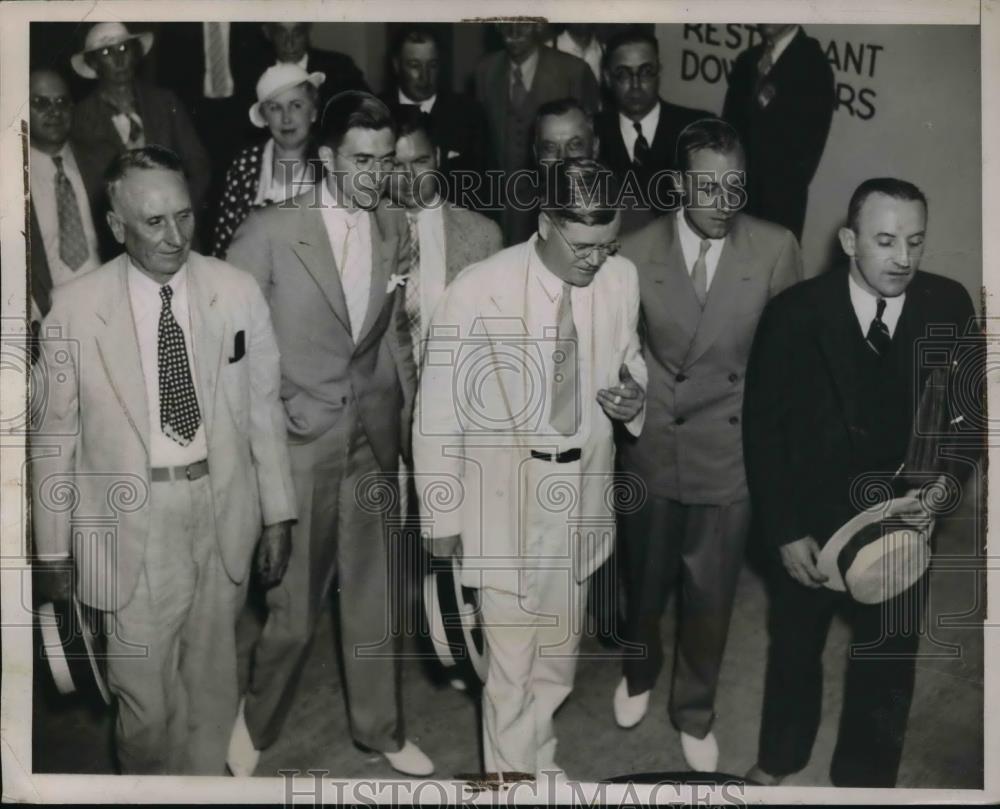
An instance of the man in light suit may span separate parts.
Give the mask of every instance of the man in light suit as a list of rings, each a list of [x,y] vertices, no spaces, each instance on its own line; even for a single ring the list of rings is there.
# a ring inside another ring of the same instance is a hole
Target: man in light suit
[[[122,772],[224,774],[226,746],[238,703],[235,622],[244,599],[253,550],[264,526],[259,560],[265,581],[281,575],[269,552],[287,536],[296,515],[279,392],[279,357],[266,304],[252,278],[227,264],[189,251],[195,221],[180,159],[162,147],[150,146],[118,156],[109,169],[110,227],[127,252],[89,274],[57,288],[43,331],[40,371],[50,396],[34,435],[33,492],[34,543],[43,565],[73,555],[77,572],[77,598],[107,617],[108,685],[118,699],[116,746]],[[95,531],[92,525],[112,507],[115,531]],[[67,510],[57,491],[68,484],[75,490],[74,509]]]
[[[499,25],[504,42],[504,50],[485,56],[477,67],[475,75],[475,96],[485,110],[491,141],[489,167],[502,170],[503,181],[501,225],[507,245],[524,241],[534,232],[535,218],[530,203],[537,194],[537,183],[526,177],[520,182],[508,184],[508,179],[518,171],[530,167],[532,126],[538,107],[548,101],[569,97],[575,98],[592,113],[599,107],[599,86],[585,61],[543,45],[544,25],[533,22],[518,22]],[[518,204],[518,199],[528,200],[528,205]]]
[[[746,365],[758,318],[769,298],[802,278],[799,246],[788,230],[738,212],[742,202],[743,150],[734,130],[719,119],[707,119],[693,123],[680,134],[677,147],[685,182],[684,205],[678,212],[666,215],[625,239],[622,253],[634,261],[639,271],[645,351],[650,373],[646,431],[637,441],[622,437],[621,468],[642,478],[648,494],[641,507],[621,517],[624,580],[627,584],[625,641],[645,647],[646,655],[624,657],[624,676],[613,697],[616,721],[629,728],[642,719],[663,662],[659,623],[669,592],[680,583],[681,614],[669,712],[680,733],[684,758],[695,771],[715,771],[719,749],[712,729],[714,700],[738,575],[743,561],[750,516],[740,423]]]
[[[282,388],[299,519],[292,534],[288,574],[267,596],[268,618],[254,652],[249,689],[233,734],[229,764],[239,774],[253,773],[261,750],[275,742],[285,720],[318,619],[336,578],[339,604],[341,650],[352,737],[360,746],[381,752],[395,769],[411,775],[428,775],[434,769],[430,760],[404,734],[398,682],[398,640],[391,617],[389,517],[368,486],[394,485],[400,454],[408,454],[415,370],[407,325],[403,316],[403,282],[409,271],[410,254],[405,217],[382,198],[388,173],[395,170],[395,125],[384,103],[366,93],[350,91],[333,98],[324,112],[318,151],[328,175],[320,185],[286,203],[252,212],[235,234],[227,258],[256,277],[270,306],[281,354]]]
[[[637,341],[638,287],[633,264],[614,255],[619,221],[607,170],[591,160],[563,162],[553,174],[534,237],[467,269],[448,287],[432,322],[414,425],[414,460],[420,493],[450,491],[455,497],[422,496],[423,525],[435,556],[461,555],[463,585],[479,589],[483,628],[491,659],[482,697],[484,762],[487,772],[559,773],[552,715],[572,690],[588,577],[609,556],[614,538],[612,425],[619,423],[636,435],[641,430],[646,373]]]

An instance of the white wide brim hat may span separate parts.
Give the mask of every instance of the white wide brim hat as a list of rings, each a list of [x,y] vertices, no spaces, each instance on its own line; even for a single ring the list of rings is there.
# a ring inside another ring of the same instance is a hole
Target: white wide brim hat
[[[71,65],[77,74],[88,79],[97,79],[97,73],[86,63],[85,54],[107,47],[111,47],[129,40],[139,40],[144,56],[148,54],[154,43],[154,36],[152,32],[143,32],[132,35],[124,24],[116,22],[104,22],[96,24],[88,31],[83,50],[71,56]]]
[[[323,72],[316,72],[308,73],[297,64],[287,63],[279,63],[267,69],[259,79],[256,88],[257,101],[249,108],[249,117],[254,126],[261,128],[267,128],[267,122],[260,110],[261,105],[265,102],[292,87],[308,82],[317,88],[324,83],[326,76]]]
[[[856,601],[866,604],[882,603],[903,592],[919,580],[929,567],[931,553],[928,530],[909,523],[901,513],[920,508],[917,498],[903,497],[875,505],[855,516],[830,537],[819,553],[817,568],[827,577],[826,587],[849,594]]]
[[[467,601],[462,587],[460,566],[456,558],[452,557],[450,571],[433,569],[425,575],[423,585],[423,602],[431,640],[436,654],[441,663],[448,668],[458,665],[462,661],[468,661],[481,681],[485,682],[487,674],[489,655],[479,622],[480,612],[476,604]]]

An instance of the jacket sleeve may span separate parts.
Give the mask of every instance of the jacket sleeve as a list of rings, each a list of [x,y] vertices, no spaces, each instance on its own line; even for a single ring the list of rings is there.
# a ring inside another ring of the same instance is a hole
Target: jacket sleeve
[[[273,281],[273,248],[267,229],[266,213],[262,211],[252,211],[236,230],[226,255],[226,261],[236,267],[248,272],[254,277],[263,293],[265,300],[269,300]]]
[[[281,378],[279,352],[267,304],[259,288],[252,283],[249,296],[250,320],[251,331],[248,352],[250,382],[249,437],[256,474],[264,525],[270,525],[296,518],[295,498],[286,438],[285,412],[279,395]]]
[[[73,474],[76,460],[76,439],[80,428],[79,409],[79,343],[71,338],[68,330],[69,308],[72,303],[56,291],[52,308],[43,323],[39,340],[39,358],[32,368],[31,382],[39,407],[35,408],[31,437],[31,506],[34,552],[39,557],[52,559],[68,557],[71,553],[71,505],[75,502]]]
[[[797,283],[803,279],[803,269],[801,251],[798,242],[790,231],[785,230],[781,252],[777,260],[772,273],[769,286],[769,297],[773,297],[785,289]]]
[[[624,332],[618,337],[625,348],[624,361],[632,377],[645,391],[648,387],[648,371],[641,350],[641,342],[638,332],[640,312],[640,298],[637,272],[634,265],[630,261],[628,271],[625,276],[625,285],[623,298],[625,302],[626,314],[624,321]],[[643,429],[646,411],[644,405],[640,412],[624,426],[633,436],[638,437]]]

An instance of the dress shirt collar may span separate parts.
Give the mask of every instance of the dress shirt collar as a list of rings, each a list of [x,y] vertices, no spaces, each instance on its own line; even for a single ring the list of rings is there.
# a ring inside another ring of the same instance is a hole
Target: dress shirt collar
[[[58,152],[53,155],[41,151],[32,145],[30,149],[31,161],[29,165],[33,171],[36,167],[48,171],[53,174],[55,173],[55,166],[54,157],[61,157],[65,171],[67,163],[74,162],[73,158],[73,154],[68,141],[63,145]]]
[[[848,271],[848,279],[850,299],[863,335],[866,335],[870,326],[876,315],[878,297],[863,288]],[[902,311],[905,300],[905,292],[899,296],[884,298],[886,305],[882,318],[888,329],[891,337],[893,335]]]
[[[780,57],[800,30],[800,25],[795,25],[779,37],[775,42],[772,49],[772,66],[777,63]]]
[[[564,281],[552,272],[545,264],[538,252],[538,237],[536,233],[529,241],[529,274],[533,275],[538,285],[544,293],[550,303],[554,303],[558,301],[562,293]]]
[[[420,102],[410,99],[400,88],[398,91],[398,100],[401,105],[418,106],[422,112],[429,114],[432,112],[436,99],[436,94],[425,100]]]
[[[359,208],[353,212],[339,202],[336,192],[330,189],[328,178],[324,178],[320,185],[320,201],[324,215],[329,215],[348,223],[353,223],[358,221],[363,214],[367,213],[366,209]]]
[[[129,285],[141,299],[146,300],[155,299],[158,306],[160,301],[160,290],[163,285],[151,278],[137,267],[129,256],[128,265]],[[187,266],[186,261],[167,283],[173,290],[173,299],[186,292],[187,276]]]
[[[678,233],[679,237],[683,243],[691,244],[695,245],[695,255],[698,251],[698,246],[702,240],[707,238],[712,244],[711,249],[722,245],[726,237],[718,238],[712,238],[703,236],[695,231],[684,215],[684,208],[682,207],[677,211]]]
[[[661,107],[659,99],[651,110],[638,122],[642,129],[643,134],[650,146],[652,146],[660,119]],[[619,113],[620,126],[623,134],[629,138],[628,142],[634,143],[638,136],[633,120],[621,113]]]
[[[561,52],[569,53],[587,61],[587,57],[595,55],[600,56],[602,52],[600,43],[596,35],[592,35],[590,40],[586,47],[582,48],[571,35],[568,30],[564,30],[556,39],[556,46]]]

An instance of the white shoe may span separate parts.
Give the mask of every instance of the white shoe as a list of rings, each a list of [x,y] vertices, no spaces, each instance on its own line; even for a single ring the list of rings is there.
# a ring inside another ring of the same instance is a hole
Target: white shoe
[[[425,753],[414,743],[406,739],[403,746],[398,752],[381,752],[388,762],[396,771],[408,775],[423,777],[431,775],[434,771],[434,764]]]
[[[245,698],[240,701],[238,712],[229,743],[226,762],[228,768],[232,775],[238,777],[248,777],[253,775],[260,757],[260,752],[254,746],[246,724],[244,714]]]
[[[690,769],[699,772],[717,772],[719,753],[717,740],[711,730],[702,740],[681,731],[680,735],[683,754]]]
[[[650,694],[649,690],[634,696],[629,696],[626,680],[623,676],[615,691],[613,701],[614,714],[616,722],[621,728],[631,728],[638,724],[645,715],[648,709]]]

